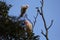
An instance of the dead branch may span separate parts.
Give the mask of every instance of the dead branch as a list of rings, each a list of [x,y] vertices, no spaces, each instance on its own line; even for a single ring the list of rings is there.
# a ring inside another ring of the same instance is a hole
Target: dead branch
[[[46,36],[43,31],[42,29],[41,32],[46,38]]]
[[[51,20],[51,23],[49,27],[48,28],[48,29],[51,28],[52,24],[53,26],[53,20]]]
[[[36,17],[33,18],[35,19],[33,23],[34,24],[33,27],[33,29],[35,25],[37,20],[38,15],[38,11],[40,10],[37,10],[37,14]],[[35,8],[37,9],[37,7]]]
[[[34,16],[35,21],[34,19],[33,25],[34,23],[33,27],[33,29],[35,25],[37,20],[38,14],[38,12],[35,18]]]
[[[51,22],[51,23],[49,27],[47,27],[45,19],[43,14],[43,10],[44,0],[42,0],[41,2],[40,0],[41,6],[39,11],[39,7],[37,7],[37,13],[38,11],[41,16],[44,24],[44,27],[46,31],[45,35],[42,29],[42,33],[41,31],[42,35],[47,39],[45,40],[49,40],[48,35],[48,31],[51,27],[53,23],[53,19]]]

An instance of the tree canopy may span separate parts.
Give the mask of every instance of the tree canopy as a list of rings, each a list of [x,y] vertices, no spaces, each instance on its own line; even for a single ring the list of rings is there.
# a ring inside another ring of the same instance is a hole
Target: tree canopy
[[[9,9],[13,6],[9,4],[9,5],[5,3],[7,2],[0,1],[0,39],[3,40],[1,39],[12,40],[12,39],[19,40],[39,40],[39,35],[34,35],[36,34],[32,32],[31,35],[32,36],[29,36],[25,29],[25,27],[23,27],[22,22],[23,22],[25,21],[16,20],[18,19],[14,16],[9,16],[8,13]]]

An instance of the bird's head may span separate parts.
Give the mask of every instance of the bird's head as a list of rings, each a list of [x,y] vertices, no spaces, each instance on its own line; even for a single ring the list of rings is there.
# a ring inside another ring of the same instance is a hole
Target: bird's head
[[[27,4],[25,5],[20,6],[24,9],[26,9],[30,6]]]
[[[24,23],[26,25],[28,25],[28,20],[25,20]]]

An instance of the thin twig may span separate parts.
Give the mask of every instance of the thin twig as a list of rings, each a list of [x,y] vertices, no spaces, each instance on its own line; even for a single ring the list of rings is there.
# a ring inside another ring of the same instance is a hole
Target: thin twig
[[[37,12],[36,17],[34,17],[35,20],[34,20],[34,22],[33,22],[34,25],[33,26],[34,29],[34,26],[35,26],[37,20],[37,17],[38,17],[38,12]],[[37,10],[38,11],[38,10]]]
[[[53,24],[53,20],[51,20],[51,23],[49,27],[48,26],[48,31],[50,29]]]
[[[41,32],[46,38],[46,36],[43,31],[42,29]]]

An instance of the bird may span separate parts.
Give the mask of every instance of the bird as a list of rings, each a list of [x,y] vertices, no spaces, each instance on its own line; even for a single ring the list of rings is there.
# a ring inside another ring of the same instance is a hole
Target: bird
[[[26,5],[21,6],[21,13],[19,17],[17,18],[23,17],[26,11],[29,6],[29,5],[26,4]]]
[[[25,20],[24,23],[26,25],[26,29],[28,36],[31,36],[32,32],[32,24],[29,20]]]

